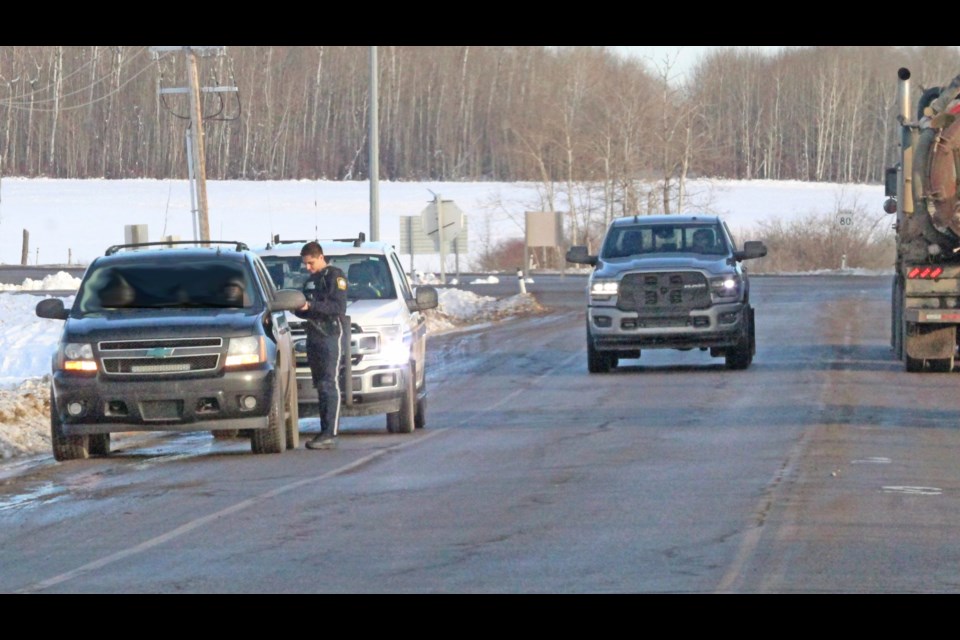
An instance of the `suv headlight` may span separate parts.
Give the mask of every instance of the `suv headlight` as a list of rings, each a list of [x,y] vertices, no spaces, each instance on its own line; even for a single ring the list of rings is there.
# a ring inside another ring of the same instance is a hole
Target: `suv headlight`
[[[739,298],[742,287],[742,281],[741,277],[735,274],[710,278],[710,285],[712,293],[717,297],[726,299],[731,298]]]
[[[89,373],[96,373],[97,369],[97,365],[95,361],[91,344],[87,343],[64,343],[62,349],[61,354],[61,362],[63,371]]]
[[[254,365],[266,362],[266,348],[263,336],[246,336],[240,337],[230,338],[224,368],[229,368],[250,365]]]
[[[602,299],[607,299],[618,294],[618,282],[614,279],[602,279],[598,278],[593,280],[590,287],[590,295],[595,298]]]

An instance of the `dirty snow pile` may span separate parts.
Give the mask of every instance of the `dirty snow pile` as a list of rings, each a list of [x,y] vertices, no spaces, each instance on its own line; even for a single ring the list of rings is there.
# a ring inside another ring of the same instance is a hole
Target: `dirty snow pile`
[[[13,390],[0,390],[0,459],[50,452],[49,393],[49,376],[37,379],[25,380]]]
[[[439,333],[468,325],[482,324],[516,315],[532,315],[545,311],[530,293],[518,294],[500,299],[480,295],[467,291],[456,289],[439,289],[439,303],[436,309],[425,311],[428,335]]]

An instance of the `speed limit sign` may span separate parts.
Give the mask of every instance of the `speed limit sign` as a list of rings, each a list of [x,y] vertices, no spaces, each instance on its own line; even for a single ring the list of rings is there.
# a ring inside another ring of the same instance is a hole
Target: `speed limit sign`
[[[836,222],[839,227],[849,228],[853,226],[854,218],[852,212],[842,212],[837,215]]]

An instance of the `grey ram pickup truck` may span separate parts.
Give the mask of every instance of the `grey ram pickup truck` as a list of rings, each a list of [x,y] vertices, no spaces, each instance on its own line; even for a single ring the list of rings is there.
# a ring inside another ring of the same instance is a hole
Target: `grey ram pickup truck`
[[[745,369],[751,365],[755,351],[755,329],[754,310],[750,303],[750,285],[741,261],[765,256],[768,248],[760,241],[747,241],[739,250],[726,224],[717,216],[695,215],[655,215],[619,217],[611,223],[604,238],[599,255],[590,255],[586,246],[571,246],[565,258],[569,262],[594,266],[588,282],[586,326],[588,369],[590,373],[606,373],[623,358],[639,358],[643,348],[698,349],[709,350],[712,357],[724,357],[728,369]]]

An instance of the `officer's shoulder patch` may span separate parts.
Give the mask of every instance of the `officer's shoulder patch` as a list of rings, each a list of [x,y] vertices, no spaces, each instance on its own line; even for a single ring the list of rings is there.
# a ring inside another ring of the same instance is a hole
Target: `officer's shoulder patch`
[[[347,282],[346,278],[342,276],[338,276],[337,279],[337,286],[339,290],[346,290],[347,288]]]

